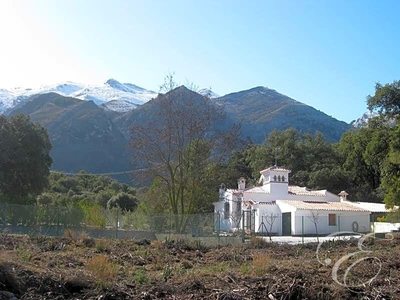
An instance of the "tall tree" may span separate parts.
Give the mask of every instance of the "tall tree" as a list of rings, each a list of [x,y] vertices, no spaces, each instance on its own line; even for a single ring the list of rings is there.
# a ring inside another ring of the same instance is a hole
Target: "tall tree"
[[[206,191],[212,177],[213,169],[231,150],[234,146],[238,132],[237,128],[227,128],[223,121],[225,117],[222,109],[214,104],[211,100],[192,91],[183,86],[175,88],[175,84],[170,76],[165,85],[169,91],[165,94],[161,94],[155,99],[145,104],[142,108],[144,113],[148,112],[148,117],[132,126],[131,135],[131,145],[134,161],[141,164],[146,171],[147,176],[157,180],[164,186],[172,214],[175,215],[175,227],[178,232],[185,229],[187,220],[184,215],[199,212],[213,200]],[[217,191],[217,184],[214,191]]]
[[[376,157],[371,157],[371,161],[379,162],[381,175],[382,187],[385,194],[384,200],[387,206],[392,207],[396,205],[400,205],[400,140],[399,136],[400,132],[400,81],[394,81],[394,83],[382,85],[377,82],[374,95],[367,96],[367,100],[368,108],[372,111],[374,110],[379,112],[382,119],[386,120],[386,128],[376,135],[372,150],[377,149],[383,149],[384,156]]]
[[[4,116],[0,116],[0,199],[7,202],[21,203],[25,203],[29,196],[35,196],[41,193],[48,183],[48,179],[49,171],[52,161],[49,153],[51,149],[51,144],[46,130],[37,123],[32,123],[29,117],[24,115],[17,115],[9,119]],[[30,197],[33,203],[36,197]]]
[[[369,121],[368,126],[364,127],[357,131],[350,131],[344,134],[337,146],[337,150],[341,158],[343,174],[347,174],[350,183],[347,191],[350,193],[353,200],[361,201],[380,202],[384,199],[381,191],[382,169],[387,158],[392,128],[388,126],[387,122],[383,122],[383,119],[374,119]]]
[[[264,145],[250,145],[243,153],[244,159],[240,160],[236,160],[236,164],[243,163],[241,167],[236,165],[235,169],[249,170],[252,175],[250,182],[258,180],[260,171],[275,164],[286,167],[292,171],[290,180],[292,184],[310,187],[311,188],[323,188],[328,189],[334,192],[337,192],[348,187],[347,177],[345,172],[341,172],[341,160],[333,144],[326,140],[321,133],[312,134],[303,134],[292,128],[282,131],[273,131],[267,138]]]
[[[381,161],[380,165],[381,167],[380,171],[381,177],[381,187],[385,194],[384,199],[385,202],[388,207],[392,208],[395,206],[400,206],[400,128],[399,119],[396,125],[387,130],[379,136],[379,142],[383,137],[387,136],[389,138],[385,144],[381,143],[378,144],[380,148],[386,147],[385,150],[385,156],[383,160],[381,157],[376,157],[376,161]]]
[[[391,118],[395,117],[398,118],[400,114],[400,81],[395,81],[392,83],[383,85],[379,83],[376,83],[375,88],[375,94],[367,96],[367,103],[368,107],[371,111],[376,110],[381,114],[387,116]]]

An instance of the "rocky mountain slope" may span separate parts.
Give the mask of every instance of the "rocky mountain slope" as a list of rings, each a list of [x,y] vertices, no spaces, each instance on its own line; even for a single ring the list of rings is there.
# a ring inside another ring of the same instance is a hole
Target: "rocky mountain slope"
[[[273,129],[283,130],[291,127],[303,132],[307,132],[314,133],[318,131],[322,132],[327,139],[333,141],[338,141],[344,132],[350,129],[350,125],[342,121],[339,121],[312,107],[297,101],[266,87],[256,87],[251,89],[229,94],[214,100],[225,108],[228,114],[233,116],[242,123],[243,133],[249,137],[256,143],[261,143]]]
[[[48,129],[53,148],[51,154],[54,160],[53,169],[69,172],[76,172],[82,169],[94,173],[118,172],[132,169],[129,143],[131,126],[155,117],[154,107],[162,98],[162,94],[146,102],[144,97],[141,101],[145,103],[127,111],[109,108],[116,103],[120,106],[123,100],[98,100],[99,106],[90,97],[83,96],[82,89],[72,92],[79,85],[57,86],[57,89],[69,90],[73,96],[85,98],[86,102],[73,97],[66,97],[56,93],[40,94],[29,97],[20,102],[10,114],[24,113],[30,115],[32,120],[40,123]],[[217,125],[224,129],[235,124],[241,123],[241,138],[248,138],[257,143],[263,142],[270,132],[275,129],[282,130],[292,127],[300,131],[314,133],[320,130],[330,141],[338,141],[343,133],[349,129],[350,125],[335,119],[313,108],[265,87],[257,87],[251,89],[210,99],[218,109],[226,114],[226,118]],[[106,89],[110,91],[108,98],[103,95],[103,99],[112,99],[111,89],[118,89],[125,93],[130,93],[134,90],[147,94],[146,90],[130,85],[122,85],[114,81],[108,81]],[[202,104],[203,96],[182,86],[168,93],[173,97],[192,97]],[[96,95],[96,91],[88,89],[86,95]],[[124,102],[127,106],[132,104],[131,99]],[[153,126],[158,126],[156,121]],[[125,181],[130,179],[126,176]]]
[[[22,113],[30,116],[32,121],[41,123],[48,130],[49,136],[53,146],[51,153],[53,160],[53,169],[68,172],[76,172],[80,170],[85,170],[89,172],[97,173],[128,170],[131,169],[129,152],[128,141],[104,110],[96,105],[91,101],[83,101],[75,98],[65,97],[55,93],[50,93],[36,96],[21,107],[13,111],[11,115]]]

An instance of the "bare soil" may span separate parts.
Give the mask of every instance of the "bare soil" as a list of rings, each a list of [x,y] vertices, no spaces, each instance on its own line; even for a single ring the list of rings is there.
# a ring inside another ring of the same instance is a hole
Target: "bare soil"
[[[126,240],[96,239],[68,232],[65,237],[59,238],[36,236],[21,236],[0,234],[0,300],[7,299],[166,299],[367,299],[400,299],[400,239],[386,240],[367,239],[360,248],[357,240],[324,243],[318,253],[319,261],[316,254],[317,244],[297,245],[283,245],[268,243],[256,238],[241,246],[222,246],[208,247],[199,242],[172,241],[156,242]]]

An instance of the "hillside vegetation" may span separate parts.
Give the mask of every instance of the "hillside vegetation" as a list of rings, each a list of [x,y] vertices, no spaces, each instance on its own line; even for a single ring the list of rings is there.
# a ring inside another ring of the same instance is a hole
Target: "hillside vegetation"
[[[162,99],[162,94],[135,109],[125,112],[112,111],[91,101],[84,101],[69,97],[65,97],[55,93],[33,95],[24,105],[16,107],[9,115],[16,115],[22,113],[30,116],[32,121],[38,122],[47,129],[52,145],[51,156],[54,160],[52,169],[67,172],[77,172],[82,169],[94,173],[125,171],[138,168],[138,164],[132,164],[129,143],[132,127],[154,118],[156,103]],[[249,139],[255,143],[261,143],[272,130],[284,130],[292,127],[301,132],[315,134],[317,130],[323,133],[326,138],[331,141],[338,141],[340,137],[350,126],[308,106],[270,89],[260,87],[212,99],[216,109],[226,114],[225,121],[215,124],[217,129],[226,129],[235,124],[241,124],[240,137],[244,140]],[[192,95],[187,88],[182,86],[165,92],[171,97],[182,97],[181,90],[187,90],[185,94],[188,98],[183,100],[189,101]],[[117,179],[124,182],[130,182],[129,176],[120,175]],[[198,103],[202,102],[203,96],[196,93]],[[152,125],[157,126],[157,122]]]

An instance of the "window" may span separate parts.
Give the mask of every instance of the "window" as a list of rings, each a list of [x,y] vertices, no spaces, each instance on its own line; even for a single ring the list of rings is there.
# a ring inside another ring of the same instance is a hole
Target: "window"
[[[283,174],[282,178],[282,181],[285,182],[285,176]]]
[[[224,219],[229,219],[230,213],[230,206],[229,202],[225,202],[224,205]]]
[[[329,226],[336,226],[336,214],[330,214],[328,215],[329,219]]]

